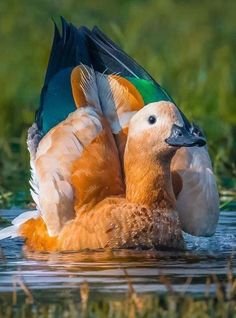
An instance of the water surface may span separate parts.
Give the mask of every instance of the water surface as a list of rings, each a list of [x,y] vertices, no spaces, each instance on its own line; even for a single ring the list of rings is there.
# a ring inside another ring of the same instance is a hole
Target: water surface
[[[120,250],[112,251],[103,251],[99,250],[94,252],[88,251],[68,253],[24,253],[22,249],[23,243],[21,239],[7,239],[0,242],[1,249],[0,262],[0,293],[11,293],[22,288],[19,284],[14,283],[20,280],[33,292],[40,292],[46,298],[49,293],[73,293],[78,291],[82,283],[88,282],[90,291],[97,293],[122,293],[127,291],[131,284],[135,291],[144,293],[149,292],[161,293],[170,289],[176,292],[185,292],[197,295],[214,292],[216,287],[216,281],[228,281],[227,275],[230,266],[234,275],[236,270],[235,265],[236,231],[236,212],[231,211],[227,212],[223,211],[220,216],[219,224],[215,235],[210,238],[197,238],[185,234],[185,239],[187,243],[187,251],[181,252],[133,251]],[[0,215],[12,219],[23,211],[17,210],[1,210]],[[211,277],[211,283],[206,286],[206,277]]]

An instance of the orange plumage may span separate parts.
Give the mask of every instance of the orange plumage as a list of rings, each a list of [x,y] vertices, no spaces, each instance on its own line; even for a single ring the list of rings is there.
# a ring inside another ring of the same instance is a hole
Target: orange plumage
[[[167,93],[141,68],[96,28],[91,32],[85,28],[78,30],[63,21],[63,36],[55,29],[54,43],[41,97],[42,104],[37,115],[37,120],[29,130],[28,145],[30,151],[32,176],[31,182],[33,198],[38,210],[23,214],[9,231],[2,232],[2,237],[20,235],[26,239],[26,245],[30,250],[53,251],[106,248],[184,248],[182,233],[182,225],[190,233],[213,233],[217,220],[217,213],[211,213],[217,204],[217,191],[211,172],[211,166],[206,147],[201,151],[178,149],[183,146],[205,145],[205,141],[203,137],[196,134],[196,127],[192,127],[173,103]],[[201,230],[203,223],[196,213],[192,213],[192,225],[184,217],[188,212],[185,207],[186,193],[192,198],[197,194],[203,203],[203,210],[207,212],[202,219],[211,214],[212,218],[210,226]],[[209,182],[208,191],[202,191],[202,176]],[[137,80],[141,86],[140,91],[136,88]],[[117,69],[117,65],[121,67],[123,77]],[[93,58],[96,48],[98,57]],[[176,212],[176,199],[179,210]],[[177,215],[181,215],[181,224]],[[210,202],[207,197],[213,198]]]
[[[31,220],[22,225],[20,229],[21,235],[25,237],[27,246],[32,249],[53,251],[58,250],[75,250],[87,248],[93,249],[100,248],[119,248],[142,247],[149,248],[165,246],[175,248],[180,248],[184,247],[179,221],[174,211],[175,203],[174,188],[177,195],[180,190],[180,178],[175,172],[171,178],[170,166],[171,160],[176,150],[162,142],[160,137],[160,143],[156,140],[155,135],[168,134],[171,125],[171,121],[175,116],[175,106],[167,103],[157,104],[145,108],[144,112],[163,114],[167,117],[166,122],[166,127],[155,127],[150,131],[145,130],[137,134],[136,130],[142,125],[142,115],[137,114],[137,126],[134,118],[129,132],[124,157],[124,179],[122,175],[121,164],[116,144],[108,124],[102,115],[98,115],[101,125],[101,129],[97,135],[84,149],[80,156],[73,161],[70,170],[71,177],[70,181],[74,191],[74,208],[76,216],[65,223],[56,237],[50,237],[42,219]],[[165,153],[164,159],[158,157],[158,152]],[[141,146],[144,151],[139,151]]]

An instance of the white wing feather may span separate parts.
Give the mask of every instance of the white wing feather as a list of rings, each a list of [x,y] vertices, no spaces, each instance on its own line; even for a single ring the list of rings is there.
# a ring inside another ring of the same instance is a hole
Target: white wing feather
[[[129,98],[130,93],[128,89],[124,86],[120,84],[118,80],[114,77],[109,76],[96,72],[98,92],[101,103],[102,112],[108,121],[112,130],[113,134],[118,134],[123,128],[128,127],[130,119],[135,115],[137,111],[132,111]]]
[[[50,236],[54,236],[58,235],[64,224],[75,216],[74,207],[74,191],[71,182],[71,172],[74,161],[80,157],[85,147],[92,142],[95,138],[102,130],[102,126],[100,116],[93,107],[84,107],[78,109],[69,115],[68,118],[59,124],[54,128],[43,138],[39,144],[35,160],[35,168],[37,176],[39,190],[38,192],[40,212],[43,219],[46,225]]]
[[[0,231],[0,240],[7,238],[13,238],[19,236],[19,232],[18,232],[20,225],[33,218],[35,219],[39,216],[39,212],[36,210],[32,211],[29,211],[22,213],[18,216],[12,221],[12,226],[7,227],[1,230]]]
[[[30,183],[31,187],[31,194],[46,225],[50,236],[58,235],[63,226],[66,222],[74,217],[74,192],[71,183],[71,170],[73,162],[81,155],[85,147],[101,132],[102,128],[100,117],[101,109],[99,101],[95,74],[92,68],[83,66],[82,78],[80,83],[78,83],[84,92],[88,106],[78,109],[69,115],[67,118],[52,129],[40,140],[39,132],[35,123],[29,130],[27,145],[30,153],[31,175]]]
[[[177,208],[182,226],[184,231],[193,235],[200,236],[210,236],[214,234],[218,222],[219,214],[219,198],[215,178],[212,170],[212,166],[207,147],[195,147],[191,148],[180,148],[173,159],[171,170],[175,170],[181,175],[183,182],[183,188],[177,200]]]

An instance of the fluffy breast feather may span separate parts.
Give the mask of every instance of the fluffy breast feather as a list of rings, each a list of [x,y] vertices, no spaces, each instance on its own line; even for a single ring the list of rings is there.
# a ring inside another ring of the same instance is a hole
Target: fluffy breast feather
[[[81,215],[77,215],[75,219],[67,222],[57,238],[49,236],[44,222],[41,217],[36,220],[30,220],[21,226],[21,235],[26,238],[27,247],[31,250],[46,251],[60,251],[67,250],[76,251],[85,249],[112,248],[171,248],[182,249],[185,247],[178,218],[174,211],[170,212],[160,211],[162,210],[151,211],[148,207],[133,203],[127,202],[124,198],[110,197],[100,202],[90,211]]]

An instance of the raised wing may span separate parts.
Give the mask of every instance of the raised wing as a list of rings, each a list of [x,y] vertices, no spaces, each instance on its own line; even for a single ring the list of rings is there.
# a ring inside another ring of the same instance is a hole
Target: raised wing
[[[56,236],[60,231],[66,222],[74,217],[77,210],[88,203],[96,203],[107,195],[113,195],[123,193],[123,181],[121,177],[120,161],[114,139],[109,126],[102,113],[99,101],[95,74],[93,70],[84,66],[79,66],[74,69],[71,77],[72,93],[74,97],[75,103],[78,108],[74,111],[64,120],[51,129],[38,143],[38,132],[34,124],[30,131],[28,141],[29,148],[31,155],[32,177],[32,195],[37,205],[41,215],[47,227],[50,236]]]
[[[100,109],[97,93],[96,81],[93,73],[86,83],[86,69],[80,69],[80,74],[85,73],[76,83],[71,83],[71,75],[74,68],[80,64],[90,64],[89,55],[86,44],[86,37],[84,36],[83,27],[79,30],[62,19],[62,35],[55,24],[54,37],[43,88],[41,92],[40,105],[36,115],[36,121],[29,130],[27,142],[30,154],[31,172],[31,194],[47,226],[50,236],[57,235],[64,223],[74,216],[74,196],[73,187],[70,180],[73,161],[79,157],[83,151],[84,147],[93,140],[96,136],[102,130],[102,126],[96,114]],[[88,128],[89,132],[86,142],[83,141],[81,124]],[[82,110],[76,111],[77,107],[90,105],[93,109],[89,111]],[[78,94],[75,101],[73,93]],[[78,98],[79,96],[81,101],[76,104]],[[86,100],[84,94],[87,93]]]
[[[208,152],[207,147],[195,147],[191,148],[182,148],[178,150],[172,162],[171,169],[179,173],[183,181],[183,187],[177,198],[177,208],[182,226],[184,231],[193,235],[200,236],[210,236],[214,234],[218,222],[219,214],[219,197],[211,162]]]
[[[39,143],[33,164],[34,168],[34,175],[33,179],[37,181],[37,185],[33,187],[33,197],[34,197],[41,215],[47,226],[49,234],[53,236],[57,235],[63,226],[67,221],[75,216],[74,205],[74,193],[71,178],[72,168],[73,162],[81,156],[84,149],[102,131],[102,127],[100,119],[97,113],[91,108],[81,108],[72,113],[67,119],[63,121],[51,130]]]

